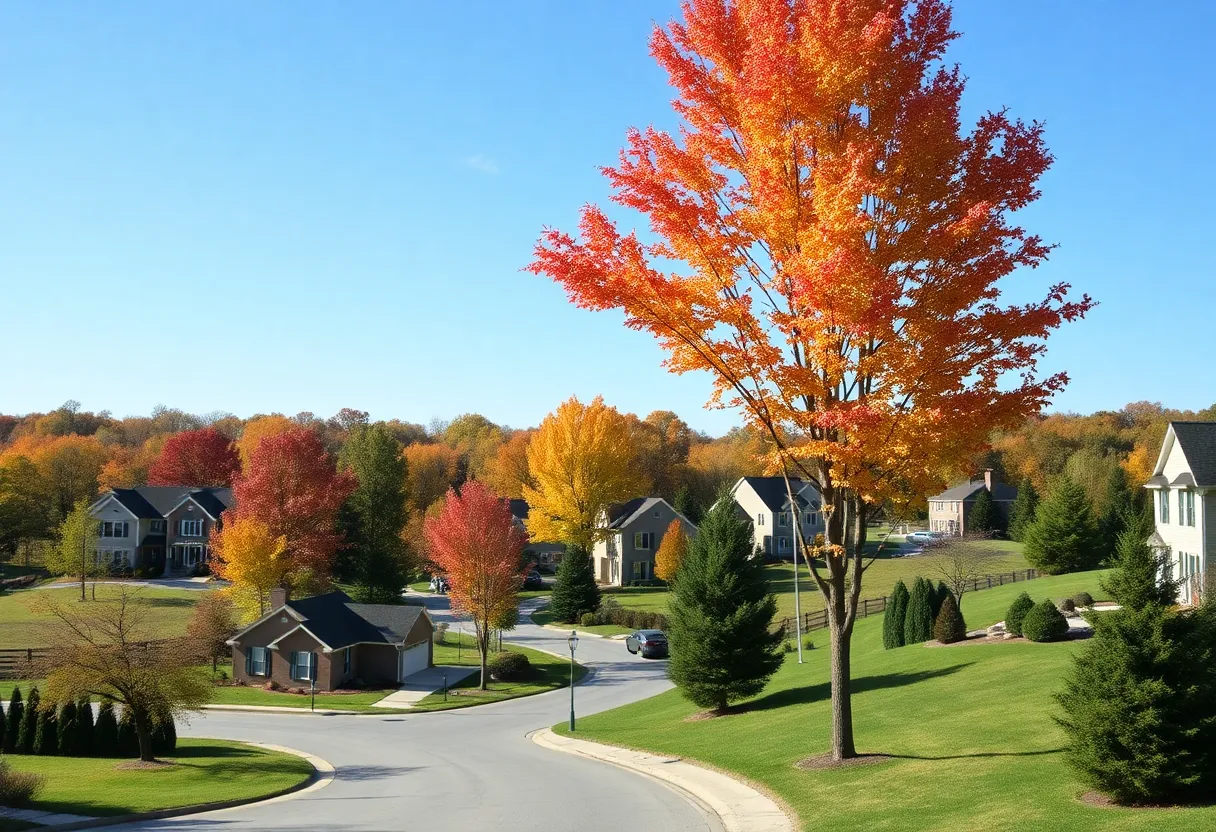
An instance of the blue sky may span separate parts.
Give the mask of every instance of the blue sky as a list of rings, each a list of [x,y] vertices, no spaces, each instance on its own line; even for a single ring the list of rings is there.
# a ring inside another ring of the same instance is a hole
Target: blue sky
[[[345,405],[417,422],[474,411],[515,427],[534,424],[566,397],[602,395],[623,410],[673,409],[695,427],[719,434],[740,421],[736,413],[705,411],[708,377],[668,375],[649,336],[623,329],[619,315],[574,310],[556,285],[521,271],[543,224],[572,228],[580,205],[608,195],[596,166],[613,162],[627,125],[672,125],[665,79],[646,53],[650,24],[676,15],[676,3],[545,2],[195,3],[0,0],[0,347],[4,370],[0,412],[47,410],[70,398],[117,415],[147,413],[157,402],[193,411],[333,413]],[[966,0],[957,4],[955,26],[964,33],[950,53],[968,75],[967,116],[1005,105],[1018,117],[1044,119],[1056,164],[1042,182],[1043,200],[1022,214],[1026,225],[1060,246],[1046,266],[1013,280],[1010,296],[1030,298],[1061,279],[1102,302],[1093,315],[1054,337],[1046,369],[1067,369],[1074,380],[1055,408],[1087,412],[1145,398],[1192,409],[1216,402],[1216,383],[1198,355],[1209,335],[1216,284],[1211,278],[1213,83],[1210,34],[1216,27],[1216,4],[1035,0]]]

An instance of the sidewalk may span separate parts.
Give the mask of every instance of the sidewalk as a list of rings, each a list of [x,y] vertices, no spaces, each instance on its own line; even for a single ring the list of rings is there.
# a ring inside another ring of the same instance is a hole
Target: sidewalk
[[[409,709],[430,694],[443,689],[445,676],[449,688],[470,675],[481,671],[479,666],[434,666],[410,675],[397,691],[372,704],[373,708]]]
[[[28,822],[44,826],[56,826],[64,824],[95,820],[92,816],[88,816],[60,813],[54,813],[42,810],[0,807],[0,819],[9,819]]]
[[[727,832],[794,832],[794,824],[776,802],[748,785],[725,775],[675,758],[656,755],[558,735],[548,729],[542,729],[529,735],[533,742],[545,748],[599,760],[658,779],[685,792],[717,814]]]

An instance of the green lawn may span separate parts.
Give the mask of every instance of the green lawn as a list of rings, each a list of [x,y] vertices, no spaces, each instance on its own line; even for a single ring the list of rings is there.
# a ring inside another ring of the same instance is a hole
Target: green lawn
[[[211,704],[283,707],[297,708],[306,710],[310,708],[311,698],[308,694],[297,694],[264,690],[260,687],[229,685],[214,687]],[[373,708],[373,704],[397,689],[391,688],[344,694],[331,694],[319,692],[316,697],[316,708],[385,713],[390,712],[385,709]]]
[[[629,634],[633,630],[614,624],[586,626],[578,625],[571,625],[556,621],[554,616],[547,608],[534,612],[531,616],[532,622],[538,625],[555,625],[565,627],[576,627],[578,631],[606,636]]]
[[[797,811],[803,828],[870,829],[888,832],[951,829],[985,832],[1016,830],[1151,832],[1199,832],[1216,828],[1216,807],[1163,810],[1096,808],[1078,801],[1085,788],[1063,761],[1064,735],[1051,718],[1057,710],[1052,696],[1083,642],[1052,644],[1017,643],[929,648],[917,645],[886,652],[881,647],[881,615],[858,621],[853,641],[854,719],[858,751],[891,755],[893,759],[877,764],[837,770],[803,771],[793,767],[799,759],[827,752],[830,714],[827,649],[812,649],[801,667],[791,655],[764,693],[726,718],[687,722],[696,709],[675,690],[645,701],[579,720],[580,736],[702,761],[765,785]],[[1082,589],[1101,597],[1097,572],[1039,579],[966,595],[962,604],[969,628],[981,627],[1002,619],[1009,602],[1024,589],[1035,599],[1067,597]]]
[[[119,770],[114,767],[122,761],[113,759],[43,757],[6,755],[13,769],[46,775],[46,787],[30,808],[81,815],[110,816],[267,795],[303,782],[312,776],[312,766],[300,757],[228,741],[195,739],[180,739],[175,755],[164,757],[177,765],[154,770]]]
[[[36,608],[39,602],[51,598],[64,602],[79,602],[79,589],[66,587],[59,589],[39,589],[14,591],[0,596],[0,649],[45,646],[44,625],[49,620],[46,614]],[[167,637],[183,634],[194,606],[202,595],[201,591],[146,587],[133,587],[150,606],[147,619],[150,626]],[[111,602],[121,587],[114,584],[97,584],[96,589],[97,604]],[[91,600],[93,587],[87,587]]]

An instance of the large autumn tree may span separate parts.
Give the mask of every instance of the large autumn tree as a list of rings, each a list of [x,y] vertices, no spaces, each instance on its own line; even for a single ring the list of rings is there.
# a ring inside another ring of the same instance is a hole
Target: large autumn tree
[[[173,435],[166,440],[159,457],[148,470],[148,484],[154,486],[188,486],[207,487],[230,486],[241,470],[241,460],[235,445],[227,436],[212,428],[205,428]]]
[[[828,607],[833,708],[831,754],[835,760],[855,756],[850,697],[850,644],[862,582],[867,519],[874,507],[941,488],[941,472],[956,469],[982,449],[992,429],[1018,425],[1067,383],[1064,373],[1044,376],[1037,371],[1047,334],[1091,307],[1089,296],[1071,302],[1066,284],[1052,285],[1040,302],[1003,303],[999,281],[1043,262],[1051,247],[1012,222],[1009,215],[1038,198],[1037,180],[1051,163],[1040,123],[1015,120],[1003,110],[988,112],[964,132],[960,119],[963,72],[942,60],[953,38],[950,7],[941,0],[698,0],[683,5],[684,20],[653,31],[650,50],[676,89],[680,134],[632,128],[617,166],[605,169],[616,203],[648,216],[650,234],[622,233],[601,208],[584,207],[578,237],[554,229],[542,233],[530,270],[553,277],[582,308],[624,310],[627,326],[652,333],[668,353],[666,364],[674,372],[710,370],[715,386],[710,405],[738,408],[765,439],[772,469],[812,481],[821,492],[827,523],[824,545],[805,558]]]
[[[345,505],[343,515],[349,548],[345,555],[348,577],[354,583],[356,600],[369,603],[395,603],[405,585],[408,568],[406,547],[402,537],[407,517],[405,487],[407,476],[406,463],[400,445],[390,431],[378,423],[370,425],[358,425],[349,431],[349,437],[339,456],[340,465],[356,477],[357,485]]]
[[[226,520],[252,519],[265,526],[271,540],[283,537],[288,565],[287,576],[293,589],[306,592],[320,588],[328,581],[334,556],[343,539],[336,527],[338,511],[358,483],[352,473],[339,471],[315,430],[298,427],[262,438],[251,453],[245,475],[234,484],[235,509],[225,514]],[[224,557],[223,531],[217,539],[220,558]]]
[[[586,406],[574,396],[545,418],[529,444],[526,458],[536,486],[523,485],[522,493],[529,506],[527,528],[532,540],[569,543],[590,550],[600,531],[597,527],[599,515],[611,505],[640,496],[650,483],[637,462],[637,448],[630,420],[597,397]]]
[[[488,684],[487,655],[491,631],[518,608],[518,594],[525,569],[521,565],[521,554],[528,538],[514,521],[506,501],[474,479],[465,483],[459,491],[449,490],[441,512],[424,520],[430,559],[448,579],[450,599],[454,610],[472,619],[481,662],[480,689],[485,690]]]

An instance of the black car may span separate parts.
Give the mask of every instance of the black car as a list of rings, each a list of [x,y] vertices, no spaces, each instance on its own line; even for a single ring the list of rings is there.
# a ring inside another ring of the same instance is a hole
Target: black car
[[[522,586],[522,590],[538,590],[543,589],[545,585],[542,577],[537,570],[532,570],[523,577]]]
[[[626,637],[625,644],[630,653],[639,654],[644,658],[665,658],[669,656],[669,648],[667,638],[661,630],[640,630]]]

